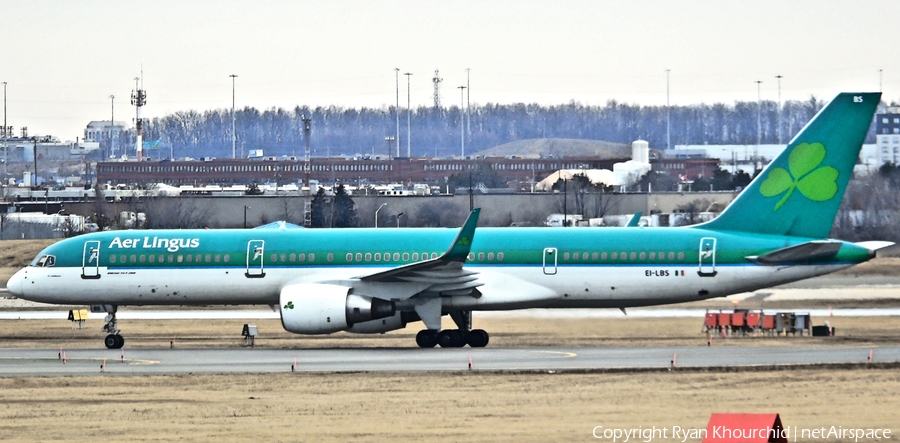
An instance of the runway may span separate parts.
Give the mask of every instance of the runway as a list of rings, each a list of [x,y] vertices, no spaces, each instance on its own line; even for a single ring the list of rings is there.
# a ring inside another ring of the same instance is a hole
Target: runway
[[[900,363],[900,347],[773,346],[769,347],[662,347],[640,348],[567,348],[539,347],[528,348],[434,349],[403,348],[391,349],[253,349],[249,348],[197,349],[125,349],[124,353],[119,350],[64,350],[66,359],[64,364],[58,349],[0,349],[0,377],[86,375],[248,374],[290,372],[296,360],[295,372],[443,372],[468,370],[470,361],[474,371],[552,371],[668,368],[674,360],[677,368],[735,367],[786,365],[866,363],[871,352],[875,363]]]

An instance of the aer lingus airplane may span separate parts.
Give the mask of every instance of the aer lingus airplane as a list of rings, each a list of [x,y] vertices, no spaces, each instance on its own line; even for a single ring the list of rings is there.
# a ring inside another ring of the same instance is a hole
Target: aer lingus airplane
[[[20,298],[53,304],[88,305],[107,316],[105,345],[111,349],[124,346],[116,320],[117,308],[129,305],[181,305],[254,304],[279,306],[284,329],[298,334],[325,334],[339,331],[378,333],[404,328],[408,322],[423,320],[425,327],[415,338],[420,347],[486,346],[489,336],[484,330],[471,330],[472,311],[538,308],[620,308],[685,302],[729,295],[826,274],[869,260],[875,252],[868,246],[827,239],[881,94],[877,93],[841,93],[823,109],[717,219],[700,225],[676,228],[476,228],[479,210],[472,211],[461,229],[330,229],[109,231],[82,235],[52,244],[8,281],[8,291]],[[441,330],[441,316],[449,315],[460,329]]]

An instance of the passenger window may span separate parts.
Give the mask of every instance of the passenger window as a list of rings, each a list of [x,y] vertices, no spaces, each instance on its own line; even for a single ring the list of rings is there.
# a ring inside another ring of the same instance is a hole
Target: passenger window
[[[178,263],[182,263],[184,260],[184,256],[180,254],[177,257],[177,261]]]
[[[117,256],[113,255],[111,255],[110,258],[110,263],[116,263],[117,261]]]
[[[414,252],[412,255],[412,260],[414,261],[418,261],[419,257],[419,256],[418,252]]]
[[[346,256],[346,261],[348,262],[352,262],[353,260],[353,254],[351,253],[347,253]]]
[[[300,262],[304,262],[306,259],[306,255],[302,253],[300,254],[299,255],[299,260]]]
[[[607,252],[603,252],[601,255],[601,260],[605,260],[604,261],[608,259],[608,254]]]
[[[403,253],[402,258],[403,256],[403,261],[409,261],[409,253]]]
[[[362,261],[362,254],[360,253],[356,253],[355,256],[356,261]]]
[[[610,259],[614,261],[618,259],[618,255],[617,252],[613,252]]]
[[[437,253],[431,253],[431,257],[432,259],[436,259],[438,257]]]
[[[193,255],[188,255],[186,256],[186,260],[188,263],[192,263],[193,261]],[[152,256],[151,257],[152,259]]]
[[[291,253],[289,257],[290,262],[295,262],[296,260],[296,255],[295,253]],[[226,258],[228,257],[227,255]],[[228,261],[227,259],[226,261]]]
[[[597,261],[599,257],[599,256],[598,252],[593,252],[592,255],[592,260]]]
[[[394,253],[393,254],[393,261],[399,261],[400,259],[400,254],[396,252]]]
[[[332,262],[334,259],[334,254],[332,253],[328,253],[327,256],[327,260],[328,262]]]
[[[571,256],[569,252],[565,252],[564,255],[564,260],[570,260],[570,256]]]
[[[494,259],[494,254],[495,253],[492,252],[488,253],[487,257],[489,261],[493,261]]]
[[[375,253],[374,256],[374,261],[379,262],[381,261],[381,253]]]
[[[669,252],[668,255],[668,260],[673,261],[675,256],[674,253],[674,252]]]
[[[634,261],[635,260],[637,259],[637,254],[635,252],[631,252],[630,255],[630,260]]]
[[[156,259],[156,256],[154,255],[150,255],[149,258],[149,262],[151,263],[155,263]]]
[[[503,252],[499,252],[497,255],[498,262],[499,261],[503,261],[504,257],[504,253]]]
[[[685,256],[684,252],[679,252],[678,255],[678,260],[684,260]]]
[[[309,262],[313,262],[317,259],[316,258],[314,253],[310,253],[308,259],[309,257]]]
[[[368,262],[372,260],[372,254],[370,253],[366,253],[365,256],[365,261]]]
[[[478,260],[480,261],[484,261],[485,257],[485,254],[483,252],[479,252],[478,255]]]
[[[639,257],[641,261],[646,260],[646,254],[645,252],[641,252]]]

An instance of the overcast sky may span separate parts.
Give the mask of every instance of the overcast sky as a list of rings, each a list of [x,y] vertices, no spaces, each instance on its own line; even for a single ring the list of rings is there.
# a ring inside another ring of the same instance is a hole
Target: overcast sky
[[[739,1],[528,1],[297,1],[183,0],[140,2],[130,1],[0,0],[2,16],[0,79],[7,84],[7,125],[28,127],[30,135],[53,134],[65,140],[81,136],[88,121],[110,119],[110,95],[115,95],[115,119],[132,121],[135,113],[129,99],[142,66],[148,99],[142,116],[152,118],[183,110],[231,109],[232,74],[236,74],[236,106],[292,108],[299,104],[381,107],[395,104],[395,67],[400,69],[400,107],[406,107],[406,72],[411,72],[410,83],[412,106],[432,104],[434,69],[440,69],[444,105],[460,105],[460,86],[466,84],[466,68],[471,70],[471,103],[605,104],[609,99],[645,105],[666,104],[666,72],[669,68],[672,105],[757,100],[757,80],[762,80],[762,99],[778,100],[777,75],[782,75],[782,99],[830,98],[840,91],[884,90],[886,101],[900,99],[900,60],[893,37],[900,17],[900,2],[891,0]]]

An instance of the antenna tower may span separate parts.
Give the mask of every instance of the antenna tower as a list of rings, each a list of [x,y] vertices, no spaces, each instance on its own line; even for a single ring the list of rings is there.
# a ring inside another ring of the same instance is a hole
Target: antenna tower
[[[436,68],[433,80],[434,88],[434,105],[435,109],[441,109],[440,94],[440,83],[444,80],[439,77],[439,70]]]
[[[136,77],[134,78],[136,86],[131,95],[131,104],[136,107],[136,115],[135,124],[137,136],[136,137],[136,154],[138,162],[142,161],[142,147],[143,143],[142,139],[143,123],[141,117],[141,109],[146,103],[146,92],[142,87],[142,81],[141,77]]]

